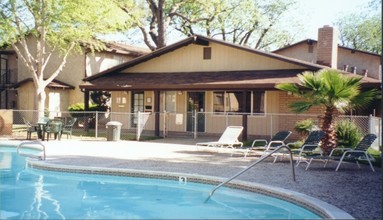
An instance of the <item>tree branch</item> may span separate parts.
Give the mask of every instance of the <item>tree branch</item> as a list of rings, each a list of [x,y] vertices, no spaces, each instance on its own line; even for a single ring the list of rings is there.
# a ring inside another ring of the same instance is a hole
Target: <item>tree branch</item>
[[[65,65],[67,61],[67,58],[70,53],[74,47],[76,43],[72,42],[69,47],[67,51],[65,53],[62,61],[60,65],[59,66],[48,79],[44,80],[44,87],[45,87],[57,77],[61,72]]]

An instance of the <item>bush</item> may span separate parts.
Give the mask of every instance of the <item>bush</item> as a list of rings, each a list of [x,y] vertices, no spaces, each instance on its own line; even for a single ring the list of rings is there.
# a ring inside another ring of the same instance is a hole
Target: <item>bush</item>
[[[95,115],[92,113],[87,113],[89,112],[84,113],[84,103],[78,103],[71,105],[68,108],[69,113],[70,111],[71,116],[79,119],[76,123],[80,123],[85,120],[89,128],[94,128],[95,126]],[[89,107],[89,111],[93,111],[91,112],[97,111],[101,111],[103,112],[107,111],[108,107],[106,106],[99,106],[94,104],[90,104]]]
[[[304,120],[297,121],[294,127],[294,130],[299,133],[302,137],[304,139],[306,138],[310,131],[317,129],[317,127],[312,119],[306,119]]]
[[[345,120],[338,123],[337,123],[336,127],[336,131],[338,142],[338,146],[341,147],[351,148],[355,148],[356,146],[360,141],[363,136],[362,132],[361,131],[356,124],[350,121]]]
[[[68,111],[83,111],[85,110],[84,103],[77,103],[72,105],[71,104],[68,108]],[[107,110],[107,107],[105,106],[99,106],[94,104],[90,104],[89,107],[89,111],[103,111],[103,112]]]

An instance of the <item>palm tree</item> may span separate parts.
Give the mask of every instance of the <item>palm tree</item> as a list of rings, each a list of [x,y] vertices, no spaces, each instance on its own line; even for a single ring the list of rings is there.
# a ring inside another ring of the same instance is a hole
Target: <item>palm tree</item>
[[[291,103],[289,106],[294,112],[299,113],[309,110],[313,106],[324,106],[325,110],[321,118],[321,123],[320,127],[325,133],[321,146],[324,154],[327,156],[336,145],[336,131],[333,124],[333,115],[337,112],[343,113],[346,111],[360,109],[364,107],[376,97],[377,93],[377,89],[370,90],[365,92],[361,92],[360,87],[362,77],[347,76],[334,69],[324,69],[314,73],[307,71],[298,75],[300,82],[298,85],[290,83],[284,83],[276,85],[276,88],[285,91],[290,92],[295,95],[302,98],[302,100]]]

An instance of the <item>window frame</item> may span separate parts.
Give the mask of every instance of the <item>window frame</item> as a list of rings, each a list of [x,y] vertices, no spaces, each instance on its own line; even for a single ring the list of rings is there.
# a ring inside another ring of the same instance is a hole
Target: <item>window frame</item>
[[[228,90],[230,91],[224,90],[226,91],[212,91],[212,111],[215,115],[224,114],[228,114],[247,113],[253,115],[264,115],[266,112],[266,91],[264,90],[259,90],[245,91],[248,93],[247,96],[247,106],[245,106],[246,110],[244,112],[242,109],[242,104],[243,98],[242,96],[238,99],[237,100],[239,104],[238,107],[238,111],[232,111],[228,103],[228,98],[229,100],[228,94],[233,93],[242,93],[243,95],[243,91],[234,90],[232,91]],[[219,98],[222,101],[223,98],[223,103],[216,103],[217,97],[216,99],[216,94],[222,94],[223,97]],[[261,110],[259,112],[255,112],[256,107],[255,109],[257,103],[261,103],[257,109]],[[217,104],[221,106],[222,111],[217,111],[216,108]],[[255,100],[256,96],[257,93],[260,98],[259,102]]]

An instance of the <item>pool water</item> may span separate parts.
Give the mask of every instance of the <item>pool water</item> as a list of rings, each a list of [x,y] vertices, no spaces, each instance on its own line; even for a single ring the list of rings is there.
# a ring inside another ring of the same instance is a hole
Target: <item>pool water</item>
[[[190,182],[184,183],[178,181],[158,179],[86,174],[81,174],[47,171],[27,168],[25,158],[6,148],[0,147],[0,219],[300,219],[304,218],[317,219],[321,217],[297,205],[278,199],[260,194],[226,188],[220,188],[206,204],[205,200],[213,186],[211,185]]]

